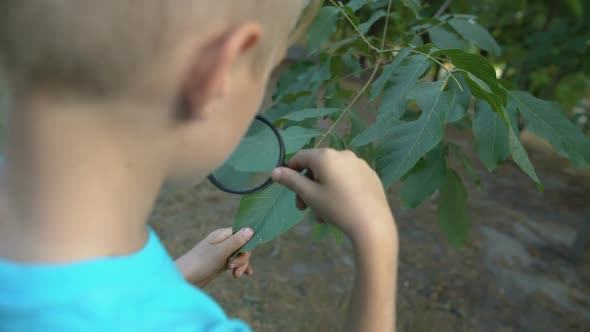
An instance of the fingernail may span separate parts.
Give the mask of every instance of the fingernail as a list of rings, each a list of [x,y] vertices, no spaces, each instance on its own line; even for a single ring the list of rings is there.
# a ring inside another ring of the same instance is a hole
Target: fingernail
[[[241,230],[241,232],[244,236],[249,237],[251,237],[253,234],[254,233],[252,229],[250,228],[245,228]]]
[[[279,168],[275,168],[272,172],[272,176],[273,178],[277,178],[281,176],[282,174],[282,170]]]

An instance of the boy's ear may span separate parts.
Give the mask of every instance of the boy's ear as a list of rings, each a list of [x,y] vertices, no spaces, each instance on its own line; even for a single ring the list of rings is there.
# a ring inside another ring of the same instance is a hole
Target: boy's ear
[[[231,71],[234,66],[246,52],[257,44],[261,35],[261,28],[259,24],[255,23],[245,23],[233,27],[225,31],[207,43],[195,53],[183,83],[182,90],[184,102],[189,109],[185,109],[184,112],[189,112],[188,117],[197,115],[204,111],[206,105],[211,101],[227,94],[228,90]]]

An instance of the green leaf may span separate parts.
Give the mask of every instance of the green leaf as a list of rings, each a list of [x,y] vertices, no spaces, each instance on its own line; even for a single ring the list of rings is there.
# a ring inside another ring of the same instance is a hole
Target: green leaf
[[[417,18],[420,18],[420,11],[422,6],[420,0],[402,0],[402,2],[404,5],[412,10]]]
[[[273,100],[276,102],[291,102],[294,100],[286,101],[290,96],[300,96],[301,94],[313,92],[317,91],[322,86],[324,82],[332,78],[331,69],[331,63],[330,59],[323,59],[317,64],[307,61],[297,62],[290,66],[287,71],[281,74],[277,82],[276,89],[273,95]]]
[[[464,44],[455,33],[451,32],[444,28],[440,26],[432,26],[428,31],[433,44],[442,50],[447,49],[460,49],[464,48]]]
[[[405,48],[400,50],[392,62],[384,67],[382,72],[380,76],[376,79],[372,86],[370,96],[370,101],[374,101],[378,97],[386,83],[390,79],[392,75],[398,68],[401,64],[404,59],[411,53],[411,49]]]
[[[342,60],[345,68],[347,69],[348,73],[352,74],[354,77],[359,78],[361,77],[362,66],[358,58],[357,58],[353,55],[349,53],[347,54],[342,56]]]
[[[285,144],[286,154],[297,152],[304,146],[313,138],[317,137],[322,134],[318,131],[297,126],[293,126],[279,132],[283,138]]]
[[[317,118],[326,116],[332,114],[341,110],[342,109],[336,108],[313,108],[311,109],[305,109],[300,111],[294,112],[280,118],[280,119],[284,119],[299,122],[311,118]]]
[[[511,91],[510,98],[513,103],[520,111],[524,117],[527,129],[533,133],[547,140],[560,155],[571,160],[572,164],[577,167],[590,167],[590,139],[577,126],[570,122],[559,107],[552,103],[539,99],[524,91]]]
[[[344,233],[333,225],[325,223],[314,223],[312,230],[312,239],[317,240],[321,240],[328,237],[333,237],[339,245],[344,241]]]
[[[268,242],[285,232],[303,219],[305,212],[297,210],[295,203],[295,193],[286,188],[276,184],[274,184],[265,190],[257,193],[244,196],[240,201],[240,205],[234,219],[233,230],[235,232],[246,227],[251,227],[254,231],[254,236],[246,245],[239,250],[240,252],[251,251],[261,244]]]
[[[478,78],[472,74],[465,71],[456,71],[453,73],[458,73],[462,75],[467,83],[474,96],[480,99],[484,100],[492,107],[493,111],[499,114],[503,114],[504,106],[504,102],[502,98],[492,92],[488,84]]]
[[[503,100],[507,100],[507,92],[500,86],[496,76],[496,71],[488,59],[478,54],[472,54],[459,50],[445,50],[443,51],[435,52],[434,56],[441,54],[447,55],[455,67],[463,70],[471,74],[467,78],[471,80],[476,81],[473,76],[486,83],[487,87],[481,83],[478,82],[482,89],[501,97]]]
[[[446,159],[446,150],[442,145],[438,145],[436,148],[429,152],[425,158],[419,161],[415,168],[409,174],[400,190],[400,198],[405,207],[415,208],[434,193],[439,187],[445,177],[447,168]]]
[[[509,130],[509,144],[512,156],[513,161],[531,178],[537,183],[537,186],[541,192],[543,187],[541,182],[538,177],[525,149],[514,130]]]
[[[312,53],[318,50],[328,42],[336,30],[337,28],[336,22],[337,22],[339,14],[339,8],[330,6],[320,8],[315,19],[309,28],[307,35],[307,47],[309,52]]]
[[[519,117],[519,113],[515,105],[514,104],[512,99],[509,99],[508,103],[505,109],[505,114],[508,118],[508,119],[510,126],[509,126],[518,136],[519,132],[518,123]]]
[[[360,24],[360,20],[356,14],[355,13],[353,9],[347,6],[343,6],[345,7],[342,7],[346,12],[348,16],[354,24],[354,25],[358,26]]]
[[[387,132],[391,132],[395,127],[404,123],[398,119],[392,118],[387,119],[383,119],[377,122],[363,131],[352,139],[351,145],[353,148],[357,148],[378,140],[382,138]]]
[[[334,133],[333,132],[331,133],[330,148],[341,151],[346,149],[344,142]]]
[[[569,9],[577,18],[581,18],[584,12],[584,5],[582,1],[580,0],[564,0],[565,4]]]
[[[455,95],[453,90],[443,91],[443,81],[437,82],[422,82],[417,85],[408,96],[417,102],[422,108],[422,116],[416,121],[403,123],[387,130],[377,146],[376,153],[376,164],[377,170],[385,187],[392,184],[413,168],[419,159],[441,142],[447,113],[453,107]]]
[[[448,241],[453,245],[457,247],[462,245],[467,241],[469,232],[469,222],[467,212],[467,193],[462,181],[458,174],[453,169],[448,169],[445,179],[440,189],[440,198],[438,206],[438,218],[439,224]]]
[[[374,149],[372,145],[352,146],[352,141],[362,133],[366,130],[366,126],[362,119],[354,112],[349,112],[350,128],[349,133],[344,141],[346,146],[350,147],[351,150],[355,152],[357,156],[365,160],[372,167],[374,167]]]
[[[269,165],[276,165],[277,155],[279,154],[269,153],[269,147],[273,147],[278,148],[278,143],[275,134],[270,130],[260,130],[254,134],[243,138],[239,145],[230,156],[226,163],[238,171],[245,172],[268,172]]]
[[[450,84],[452,88],[455,92],[456,97],[455,106],[451,110],[447,116],[447,123],[454,123],[461,120],[467,116],[471,101],[472,94],[466,81],[463,76],[457,75],[456,77],[459,82],[460,86],[453,80],[449,80]]]
[[[473,123],[473,130],[475,137],[477,153],[487,169],[491,172],[510,155],[509,136],[509,129],[502,119],[499,114],[495,113],[488,104],[482,101],[477,101],[475,108],[475,117]]]
[[[472,42],[480,48],[496,56],[501,56],[502,51],[493,36],[483,27],[473,20],[468,20],[453,18],[448,23],[465,39]]]
[[[421,35],[414,35],[409,42],[409,46],[414,47],[420,47],[424,46],[424,41]]]
[[[383,10],[380,10],[373,12],[369,20],[359,25],[359,30],[365,35],[369,32],[370,28],[380,19],[386,16],[388,14]]]
[[[331,225],[323,223],[317,223],[317,222],[313,224],[312,233],[312,239],[315,240],[322,240],[330,236],[331,230],[330,225],[331,227]]]
[[[285,103],[281,102],[274,105],[270,108],[266,110],[263,114],[269,121],[276,122],[284,122],[284,120],[280,120],[280,118],[287,115],[304,109],[313,108],[317,105],[317,97],[313,95],[308,94],[304,95],[301,95],[293,101],[289,103]]]
[[[455,150],[456,153],[458,158],[463,166],[468,175],[474,182],[477,186],[480,186],[481,182],[481,181],[472,163],[470,157],[464,152],[462,147],[458,146],[459,148]]]
[[[368,0],[352,0],[347,3],[347,7],[351,8],[353,11],[357,11],[359,9],[363,6],[364,6],[367,1]]]
[[[418,54],[409,57],[404,60],[399,68],[394,72],[386,86],[378,111],[378,118],[382,119],[391,117],[399,119],[405,112],[408,104],[407,95],[411,88],[415,86],[420,77],[422,77],[429,67],[431,63],[426,56]]]

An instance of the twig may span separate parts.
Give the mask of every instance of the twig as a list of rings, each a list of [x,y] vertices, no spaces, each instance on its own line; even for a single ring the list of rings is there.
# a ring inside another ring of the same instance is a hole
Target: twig
[[[380,49],[372,44],[360,30],[358,26],[354,23],[350,17],[342,7],[333,0],[329,0],[344,16],[354,28],[356,31],[367,45],[367,46],[373,50],[378,52]]]
[[[434,16],[432,17],[437,18],[443,14],[449,6],[451,4],[452,0],[446,0],[443,4],[434,15]]]
[[[354,76],[358,74],[360,74],[364,72],[372,69],[375,68],[376,65],[372,66],[370,66],[362,69],[359,71],[355,71],[357,72],[350,73],[340,78],[340,80],[344,80]]]
[[[350,103],[333,123],[329,129],[322,135],[319,141],[315,144],[314,148],[318,148],[327,136],[332,133],[336,126],[340,121],[352,108],[352,107],[365,92],[373,80],[380,67],[380,63],[378,62],[373,69],[373,71],[370,77],[365,84]]]
[[[377,53],[398,52],[400,50],[383,50],[383,48],[378,48],[372,44],[360,30],[359,28],[341,6],[333,0],[330,0],[333,6],[335,6],[344,16],[354,28],[365,43],[371,49]],[[437,59],[429,54],[417,51],[414,49],[410,52],[417,54],[421,54],[426,56],[433,61],[442,67],[451,77],[457,84],[463,93],[463,89],[460,84],[456,77]],[[385,42],[385,39],[382,39],[383,43]],[[325,138],[323,136],[320,142]],[[374,67],[378,68],[379,66]]]
[[[442,26],[448,23],[448,21],[442,21],[425,29],[419,32],[414,34],[414,36],[420,36],[426,33],[427,33],[433,28]]]
[[[381,47],[379,48],[383,49],[384,48],[386,39],[389,21],[389,17],[391,12],[392,2],[392,0],[389,0],[388,6],[386,19],[384,29],[382,38]]]
[[[436,63],[447,72],[448,75],[455,81],[459,88],[462,93],[463,89],[460,83],[450,70],[445,67],[444,64],[434,57],[429,54],[412,49],[411,52],[417,54],[425,55],[426,56]]]

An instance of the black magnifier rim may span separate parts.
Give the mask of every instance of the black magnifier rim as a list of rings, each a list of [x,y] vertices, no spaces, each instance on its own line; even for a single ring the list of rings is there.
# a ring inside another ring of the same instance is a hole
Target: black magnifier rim
[[[213,174],[208,175],[208,180],[219,189],[225,192],[233,194],[242,195],[251,194],[262,190],[270,186],[273,182],[272,178],[269,177],[269,179],[260,185],[251,189],[245,190],[235,190],[227,187],[221,183],[215,178]],[[273,125],[271,121],[260,115],[256,115],[255,120],[261,121],[271,129],[275,135],[279,143],[279,148],[280,148],[278,161],[277,162],[277,167],[284,166],[285,164],[285,146],[284,141],[282,137],[277,128]]]

